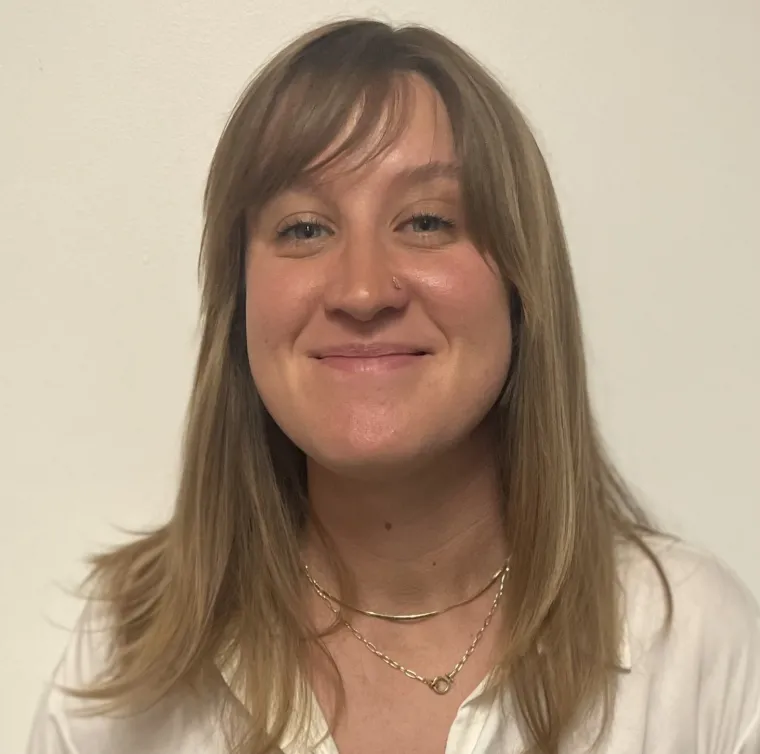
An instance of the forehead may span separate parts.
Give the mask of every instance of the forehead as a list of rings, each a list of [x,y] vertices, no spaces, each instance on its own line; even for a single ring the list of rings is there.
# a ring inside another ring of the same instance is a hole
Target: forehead
[[[404,89],[400,111],[394,113],[391,107],[386,108],[366,138],[353,149],[336,159],[331,159],[351,137],[352,132],[361,116],[360,106],[356,107],[347,120],[342,131],[328,148],[318,155],[294,181],[294,186],[330,183],[347,179],[360,180],[368,178],[392,180],[399,184],[427,181],[435,179],[459,179],[459,171],[450,120],[445,106],[438,92],[421,77],[414,74],[399,84]]]

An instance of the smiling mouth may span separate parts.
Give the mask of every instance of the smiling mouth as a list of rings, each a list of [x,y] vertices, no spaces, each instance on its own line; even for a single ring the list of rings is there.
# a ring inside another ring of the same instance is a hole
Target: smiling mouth
[[[391,353],[374,356],[348,356],[328,355],[316,359],[320,364],[339,371],[358,373],[381,373],[395,370],[416,364],[428,355],[424,352],[406,352],[402,353]]]
[[[313,358],[320,364],[343,372],[364,373],[379,373],[386,372],[417,364],[424,357],[430,355],[429,351],[420,348],[403,345],[379,344],[351,344],[331,348],[327,348],[314,354]]]

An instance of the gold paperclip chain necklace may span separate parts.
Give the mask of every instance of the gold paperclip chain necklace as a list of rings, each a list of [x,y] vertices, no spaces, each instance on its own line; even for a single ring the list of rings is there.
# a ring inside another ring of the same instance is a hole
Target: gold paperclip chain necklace
[[[314,580],[306,569],[307,577],[318,596],[322,599],[341,622],[348,628],[355,638],[364,644],[366,648],[392,668],[399,671],[409,678],[421,682],[437,694],[444,695],[450,690],[457,676],[475,650],[492,620],[503,594],[506,579],[509,572],[509,565],[505,564],[501,571],[501,577],[499,581],[499,588],[483,624],[473,640],[459,661],[449,673],[431,678],[425,677],[400,664],[378,649],[376,645],[363,636],[349,621],[342,616],[338,602],[333,598]]]

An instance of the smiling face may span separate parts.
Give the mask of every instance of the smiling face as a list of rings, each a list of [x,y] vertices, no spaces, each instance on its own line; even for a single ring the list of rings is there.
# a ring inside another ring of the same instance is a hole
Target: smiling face
[[[353,472],[414,464],[469,441],[500,394],[509,368],[511,335],[508,296],[500,276],[467,237],[451,125],[438,94],[417,77],[409,79],[412,107],[406,127],[388,149],[362,163],[362,153],[354,155],[360,167],[350,171],[332,168],[317,181],[301,181],[273,198],[249,223],[246,280],[246,325],[249,362],[256,387],[273,419],[310,460],[338,472]]]

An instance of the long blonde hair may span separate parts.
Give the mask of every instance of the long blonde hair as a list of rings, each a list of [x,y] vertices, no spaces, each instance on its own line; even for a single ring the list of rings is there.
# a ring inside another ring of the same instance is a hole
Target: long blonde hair
[[[670,600],[666,579],[644,537],[652,529],[603,452],[590,409],[578,305],[556,197],[543,157],[523,116],[496,81],[470,56],[446,38],[420,25],[397,28],[371,20],[351,20],[324,26],[295,40],[262,69],[240,98],[224,130],[212,162],[205,195],[205,225],[200,262],[202,285],[202,338],[188,414],[181,478],[174,513],[168,525],[94,559],[91,583],[113,617],[113,649],[107,669],[90,688],[76,692],[113,711],[143,707],[201,679],[218,678],[220,666],[232,667],[245,704],[228,695],[223,706],[239,722],[236,745],[248,754],[263,754],[275,748],[290,720],[307,726],[294,701],[303,691],[307,645],[314,640],[304,614],[298,542],[308,517],[303,456],[275,426],[260,400],[247,362],[244,318],[246,219],[299,175],[322,168],[367,143],[379,123],[386,123],[377,154],[395,139],[408,115],[403,78],[417,73],[438,91],[450,116],[459,160],[467,226],[476,245],[493,259],[512,294],[513,356],[507,386],[494,412],[504,497],[504,533],[511,556],[510,619],[504,630],[502,656],[492,682],[512,690],[531,751],[557,753],[561,739],[591,710],[601,710],[601,732],[612,714],[623,629],[615,547],[624,540],[643,550],[658,570]],[[346,121],[361,102],[359,117],[346,135]]]

